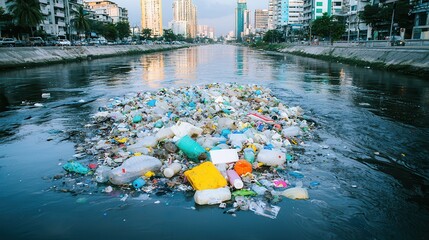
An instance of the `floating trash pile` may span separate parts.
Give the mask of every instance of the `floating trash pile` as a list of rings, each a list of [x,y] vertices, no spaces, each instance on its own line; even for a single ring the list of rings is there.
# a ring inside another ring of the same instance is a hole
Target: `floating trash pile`
[[[303,110],[299,107],[289,107],[272,95],[270,89],[256,85],[222,84],[210,84],[203,86],[161,89],[156,92],[144,92],[110,100],[107,106],[99,108],[99,112],[93,115],[93,121],[85,126],[93,135],[77,146],[76,160],[64,164],[63,168],[70,173],[92,176],[97,183],[105,185],[104,192],[110,192],[115,189],[124,189],[151,194],[159,191],[170,192],[184,191],[194,193],[195,203],[199,205],[218,205],[222,208],[230,208],[224,212],[234,214],[238,210],[251,210],[257,214],[275,219],[280,208],[274,205],[285,197],[292,199],[309,199],[308,191],[299,180],[304,176],[299,172],[294,170],[298,164],[293,153],[293,146],[304,146],[304,139],[311,138],[311,130],[314,126],[302,118]],[[82,164],[80,158],[91,157],[91,164]]]

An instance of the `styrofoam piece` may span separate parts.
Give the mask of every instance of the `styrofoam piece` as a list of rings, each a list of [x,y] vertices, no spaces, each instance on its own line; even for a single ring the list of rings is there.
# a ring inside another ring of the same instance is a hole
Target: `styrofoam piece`
[[[235,149],[222,149],[218,150],[212,150],[208,153],[210,153],[211,160],[213,164],[217,164],[228,163],[236,162],[239,160],[237,150]]]

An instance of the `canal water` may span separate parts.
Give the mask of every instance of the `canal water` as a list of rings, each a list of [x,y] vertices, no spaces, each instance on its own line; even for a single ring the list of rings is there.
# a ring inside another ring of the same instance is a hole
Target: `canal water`
[[[128,56],[5,71],[0,72],[0,235],[2,239],[251,239],[427,239],[429,235],[429,86],[429,80],[412,76],[287,55],[272,55],[246,48],[226,45],[211,45],[136,56]],[[304,186],[313,180],[321,183],[318,187],[309,189],[310,199],[305,201],[284,200],[277,204],[281,209],[276,219],[265,218],[248,211],[239,211],[236,216],[225,214],[217,206],[196,207],[192,198],[179,193],[148,198],[130,198],[121,202],[121,196],[109,195],[96,191],[81,195],[53,191],[53,186],[61,184],[61,180],[53,181],[52,177],[63,172],[61,165],[71,158],[80,133],[92,115],[111,98],[124,95],[130,92],[152,91],[163,87],[197,85],[214,82],[257,83],[271,88],[276,96],[290,106],[302,106],[306,116],[317,123],[316,138],[306,143],[305,151],[298,155]],[[51,97],[47,99],[41,97],[43,93],[50,93]],[[35,103],[41,103],[45,107],[34,107]]]

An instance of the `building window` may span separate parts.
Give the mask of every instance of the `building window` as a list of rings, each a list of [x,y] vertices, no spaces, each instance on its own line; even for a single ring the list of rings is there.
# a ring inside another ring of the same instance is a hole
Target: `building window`
[[[317,1],[316,6],[323,6],[323,2],[318,2]]]
[[[316,9],[316,13],[322,13],[322,9]]]

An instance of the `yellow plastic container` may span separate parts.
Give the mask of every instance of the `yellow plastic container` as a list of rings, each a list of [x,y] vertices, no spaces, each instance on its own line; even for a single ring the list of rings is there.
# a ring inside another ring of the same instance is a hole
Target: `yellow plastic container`
[[[187,179],[195,190],[200,190],[215,189],[227,186],[227,182],[226,180],[219,171],[213,164],[212,162],[205,162],[189,170],[184,173]]]

